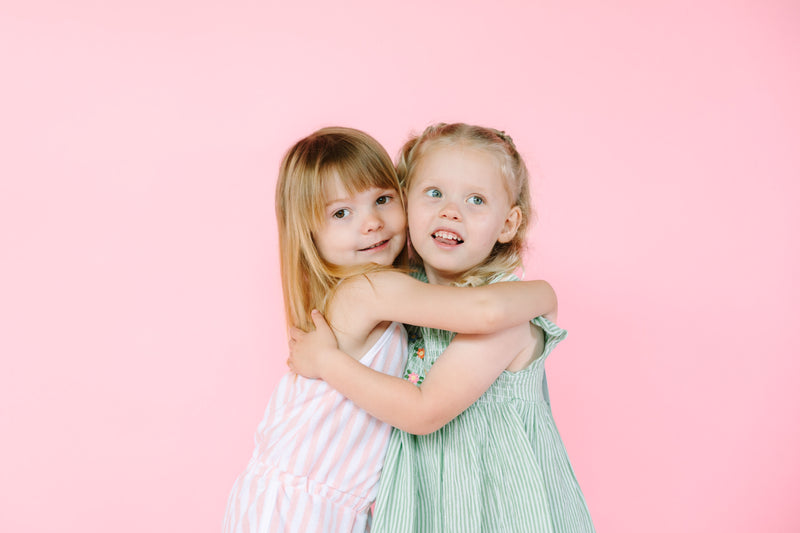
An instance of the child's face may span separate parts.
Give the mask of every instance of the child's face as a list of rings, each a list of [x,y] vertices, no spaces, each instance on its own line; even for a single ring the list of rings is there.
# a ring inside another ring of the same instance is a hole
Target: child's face
[[[406,240],[406,218],[398,192],[393,189],[384,189],[375,187],[350,195],[337,178],[326,191],[326,203],[323,222],[320,228],[313,232],[314,241],[322,258],[337,266],[355,266],[375,263],[389,267],[403,248]]]
[[[419,162],[408,192],[408,217],[411,242],[424,263],[429,280],[433,283],[445,284],[457,280],[462,273],[484,262],[497,242],[507,242],[513,238],[522,214],[518,207],[512,207],[510,198],[496,160],[491,153],[477,148],[456,145],[432,147]]]

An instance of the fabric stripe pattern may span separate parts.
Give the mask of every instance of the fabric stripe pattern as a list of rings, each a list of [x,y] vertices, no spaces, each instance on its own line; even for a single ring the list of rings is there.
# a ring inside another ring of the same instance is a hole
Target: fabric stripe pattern
[[[512,372],[505,371],[475,403],[440,430],[428,435],[416,436],[395,429],[390,440],[376,506],[373,530],[378,533],[497,532],[547,532],[569,533],[594,531],[590,515],[551,412],[544,374],[544,363],[556,345],[565,338],[566,332],[543,317],[531,321],[546,334],[543,354],[522,371]],[[423,381],[426,373],[452,340],[453,333],[425,328],[409,327],[409,356],[405,375]],[[416,356],[423,347],[423,358]]]
[[[368,532],[371,519],[370,507],[376,496],[382,465],[391,427],[369,415],[321,380],[311,380],[288,373],[280,381],[270,400],[255,437],[255,450],[245,470],[236,480],[230,494],[223,526],[224,533],[303,532]],[[398,376],[404,366],[407,349],[407,336],[403,325],[395,322],[390,325],[375,344],[361,359],[362,363],[378,371]]]

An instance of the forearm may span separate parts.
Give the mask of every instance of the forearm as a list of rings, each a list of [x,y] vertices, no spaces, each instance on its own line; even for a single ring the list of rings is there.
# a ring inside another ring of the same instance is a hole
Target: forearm
[[[410,433],[423,434],[433,432],[454,417],[457,413],[442,421],[437,420],[436,411],[430,403],[426,401],[423,391],[408,381],[376,371],[362,364],[336,348],[323,355],[326,361],[322,368],[321,377],[332,387],[371,415],[393,426]],[[434,411],[433,417],[429,414]]]
[[[481,333],[493,332],[524,323],[538,316],[545,315],[554,316],[557,310],[557,298],[554,290],[547,281],[539,280],[535,281],[522,281],[502,282],[484,286],[478,289],[487,291],[485,296],[486,330]]]
[[[358,310],[359,317],[365,320],[375,319],[399,322],[469,334],[489,334],[524,323],[540,315],[553,315],[557,304],[555,293],[546,281],[519,281],[501,282],[478,287],[457,287],[427,284],[400,273],[384,271],[352,279],[338,289],[336,297],[331,306],[333,319],[336,315],[335,309]]]
[[[425,434],[439,429],[475,402],[518,354],[531,352],[530,325],[524,324],[488,335],[457,335],[426,375],[424,383],[418,388],[408,381],[372,370],[336,348],[331,348],[320,354],[320,376],[339,392],[377,418],[410,433]]]

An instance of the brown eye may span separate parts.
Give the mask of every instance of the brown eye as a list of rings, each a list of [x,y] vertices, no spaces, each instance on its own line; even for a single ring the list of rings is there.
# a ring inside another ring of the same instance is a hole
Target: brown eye
[[[340,219],[344,218],[351,212],[347,209],[340,209],[333,213],[333,218]]]

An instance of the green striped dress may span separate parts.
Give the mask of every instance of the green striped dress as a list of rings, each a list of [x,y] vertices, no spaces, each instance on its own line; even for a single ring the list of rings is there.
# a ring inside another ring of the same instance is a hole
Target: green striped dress
[[[544,362],[555,346],[566,336],[566,332],[542,316],[531,321],[546,333],[543,355],[520,372],[504,371],[477,401],[444,427],[429,435],[417,436],[394,429],[384,462],[372,531],[377,533],[494,532],[593,532],[594,528],[584,499],[551,413],[544,378]],[[425,375],[453,338],[453,332],[413,327],[409,328],[409,357],[404,378],[419,384],[424,381]]]

